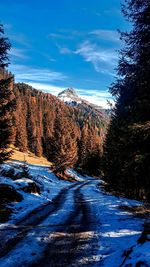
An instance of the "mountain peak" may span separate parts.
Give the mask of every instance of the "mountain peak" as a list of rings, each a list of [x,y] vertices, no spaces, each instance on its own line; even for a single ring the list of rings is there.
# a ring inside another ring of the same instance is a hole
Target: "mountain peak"
[[[81,109],[81,106],[85,108],[86,109],[90,109],[99,111],[101,110],[102,112],[103,108],[101,107],[91,103],[84,99],[79,96],[78,95],[75,90],[76,89],[71,88],[67,88],[69,89],[64,90],[58,94],[58,98],[62,101],[66,103],[67,105],[74,106],[80,106]]]
[[[62,95],[71,96],[78,97],[77,93],[76,93],[75,89],[71,88],[69,88],[64,90],[58,94],[58,97],[61,97]]]
[[[78,103],[80,102],[81,104],[81,100],[80,98],[77,94],[75,90],[76,89],[70,88],[67,89],[62,91],[62,92],[58,94],[58,98],[63,101],[67,103],[70,103],[74,102]]]

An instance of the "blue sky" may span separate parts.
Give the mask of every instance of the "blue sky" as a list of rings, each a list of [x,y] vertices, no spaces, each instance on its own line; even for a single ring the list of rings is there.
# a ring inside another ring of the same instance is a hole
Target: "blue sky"
[[[117,65],[118,57],[118,50],[121,46],[117,29],[123,30],[127,30],[129,26],[123,17],[120,10],[120,0],[37,0],[0,0],[0,20],[4,25],[6,34],[10,39],[12,46],[10,53],[11,64],[9,68],[15,75],[17,81],[22,81],[30,84],[35,88],[44,90],[56,95],[65,88],[71,87],[75,88],[80,95],[92,102],[101,105],[106,106],[106,99],[110,99],[108,92],[108,87],[115,78],[115,72],[114,70]]]

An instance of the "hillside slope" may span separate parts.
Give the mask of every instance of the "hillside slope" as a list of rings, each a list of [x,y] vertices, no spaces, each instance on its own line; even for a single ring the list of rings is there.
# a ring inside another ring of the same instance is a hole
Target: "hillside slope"
[[[23,152],[19,150],[19,148],[12,146],[11,146],[13,150],[13,152],[10,159],[10,163],[11,161],[15,161],[26,162],[28,164],[38,165],[43,166],[51,166],[51,162],[50,162],[44,157],[43,156],[39,157],[37,156],[33,153],[29,151]]]
[[[76,135],[76,140],[80,140],[82,133],[84,127],[88,128],[91,133],[96,136],[95,141],[102,147],[103,140],[105,136],[106,129],[108,121],[106,117],[100,112],[86,106],[84,108],[79,106],[75,107],[67,105],[60,100],[56,97],[50,94],[39,91],[26,84],[19,83],[14,85],[14,92],[16,99],[16,110],[13,115],[13,128],[15,139],[15,146],[17,147],[22,151],[30,151],[39,156],[43,155],[47,157],[48,152],[50,148],[51,141],[54,134],[54,126],[56,115],[62,117],[62,116],[70,122],[73,126],[75,135]]]

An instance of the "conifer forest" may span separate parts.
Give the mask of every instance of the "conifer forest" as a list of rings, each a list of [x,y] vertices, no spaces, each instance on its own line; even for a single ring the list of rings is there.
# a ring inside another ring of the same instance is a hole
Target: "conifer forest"
[[[0,7],[0,238],[0,267],[36,266],[47,267],[95,266],[112,267],[150,267],[150,78],[150,0],[124,0],[120,3],[116,0],[103,2],[95,0],[81,1],[65,0],[60,3],[46,0],[44,4],[41,0],[31,2],[14,0],[9,6],[9,0],[0,0]]]

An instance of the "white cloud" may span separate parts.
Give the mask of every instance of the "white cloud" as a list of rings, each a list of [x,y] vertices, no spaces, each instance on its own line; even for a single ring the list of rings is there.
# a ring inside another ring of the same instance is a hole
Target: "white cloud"
[[[11,48],[11,50],[9,52],[10,56],[18,59],[23,59],[28,58],[25,53],[26,53],[24,49],[15,48]]]
[[[84,99],[90,102],[91,103],[95,104],[104,108],[109,108],[107,101],[108,100],[109,100],[113,103],[112,97],[108,91],[88,90],[88,91],[84,89],[75,88],[75,89],[79,96],[80,96]],[[61,86],[56,86],[52,84],[48,84],[33,82],[28,82],[28,84],[32,86],[32,87],[40,90],[46,92],[50,93],[56,96],[62,91],[66,89],[67,89],[67,87]]]
[[[56,39],[54,38],[58,39],[57,38],[63,39],[65,36],[63,34],[57,33],[51,33],[47,35],[49,36],[48,37]]]
[[[15,78],[17,82],[24,82],[32,86],[33,88],[41,90],[52,94],[56,96],[62,91],[66,89],[67,89],[68,86],[64,87],[65,86],[57,85],[57,86],[52,83],[57,82],[61,83],[61,82],[66,80],[67,83],[67,77],[63,73],[57,72],[52,71],[47,69],[41,69],[33,68],[22,65],[16,65],[18,64],[15,65],[11,65],[10,68],[10,72],[11,70],[14,75],[15,73]],[[80,88],[75,88],[75,89],[79,95],[80,96],[86,100],[94,104],[96,104],[105,108],[108,108],[107,100],[113,99],[108,91],[98,90],[88,90]]]
[[[12,24],[8,23],[5,23],[3,24],[4,30],[8,30],[12,29]]]
[[[11,34],[9,33],[8,32],[8,36],[11,42],[15,42],[26,47],[30,47],[30,45],[25,35],[21,33],[16,33],[18,34],[14,33],[16,34],[12,33]]]
[[[62,29],[58,32],[48,34],[48,38],[49,37],[53,39],[58,39],[71,40],[75,39],[78,35],[78,38],[80,35],[80,37],[84,36],[88,34],[88,31],[74,30],[64,29]]]
[[[111,41],[116,42],[120,42],[119,33],[116,31],[111,30],[107,30],[97,29],[98,30],[94,30],[89,33],[89,34],[99,38],[100,39]]]
[[[56,96],[62,91],[66,89],[66,87],[60,86],[56,86],[51,84],[47,84],[35,82],[29,82],[27,83],[33,87],[33,88],[38,89],[42,91],[44,91],[52,94]]]
[[[98,46],[97,45],[92,43],[89,41],[84,41],[74,53],[77,54],[81,55],[85,60],[87,62],[91,62],[93,65],[96,71],[99,72],[104,73],[104,72],[109,75],[111,74],[111,75],[113,74],[113,70],[116,65],[118,57],[117,58],[117,54],[114,50],[110,49],[102,49]]]
[[[77,89],[78,93],[81,95],[85,95],[90,97],[94,95],[94,96],[99,97],[107,98],[111,97],[110,93],[106,90],[93,90],[95,89],[91,90],[86,90],[85,92],[85,89]]]
[[[65,47],[59,47],[59,50],[60,54],[71,54],[72,52],[69,48]]]
[[[86,96],[83,98],[91,103],[95,104],[102,107],[106,109],[110,107],[109,106],[107,101],[108,100],[101,97],[99,97],[92,95],[94,96]],[[113,100],[110,101],[113,103]]]
[[[48,34],[48,37],[54,39],[72,39],[72,37],[69,32],[65,34],[59,33],[52,33]]]
[[[63,81],[67,79],[67,76],[60,72],[53,71],[45,68],[36,68],[28,67],[23,65],[19,65],[15,64],[10,66],[10,70],[15,74],[15,77],[17,81],[30,82],[48,82]]]
[[[102,91],[104,90],[91,90],[77,89],[77,91],[81,96],[83,98],[91,103],[95,104],[99,106],[102,106],[104,108],[109,108],[107,101],[108,100],[110,100],[113,104],[114,102],[110,93],[106,90]]]

